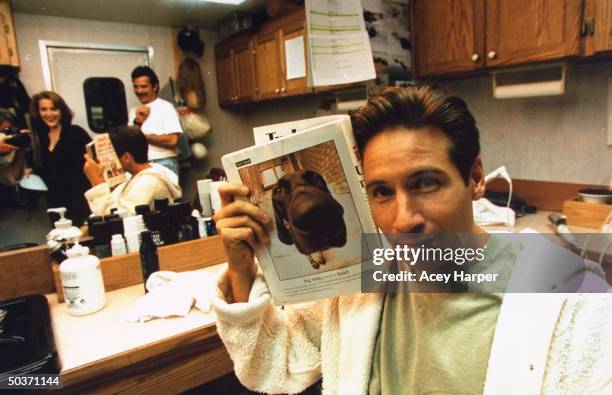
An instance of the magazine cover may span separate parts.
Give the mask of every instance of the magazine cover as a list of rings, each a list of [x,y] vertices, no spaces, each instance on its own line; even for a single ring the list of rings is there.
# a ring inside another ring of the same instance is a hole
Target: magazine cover
[[[106,132],[102,134],[98,134],[94,136],[94,140],[95,154],[98,162],[105,167],[104,178],[105,181],[111,188],[127,180],[125,172],[120,163],[109,136]]]
[[[251,191],[249,201],[263,209],[274,219],[274,230],[271,234],[271,243],[255,252],[276,304],[300,303],[359,291],[362,261],[361,238],[362,233],[376,233],[362,185],[360,167],[351,143],[352,133],[349,116],[321,117],[322,123],[309,129],[263,144],[226,155],[222,159],[229,181],[248,185]],[[378,246],[367,246],[370,250]]]

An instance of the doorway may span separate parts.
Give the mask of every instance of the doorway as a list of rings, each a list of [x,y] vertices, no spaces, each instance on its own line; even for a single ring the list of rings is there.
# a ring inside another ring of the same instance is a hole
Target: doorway
[[[126,90],[125,94],[128,109],[140,104],[132,91],[131,72],[136,66],[143,65],[149,66],[152,60],[153,48],[149,47],[72,43],[39,40],[39,44],[46,89],[54,91],[61,95],[74,113],[73,123],[83,127],[92,137],[94,133],[88,125],[87,111],[85,102],[84,83],[89,77],[114,77],[122,81]]]

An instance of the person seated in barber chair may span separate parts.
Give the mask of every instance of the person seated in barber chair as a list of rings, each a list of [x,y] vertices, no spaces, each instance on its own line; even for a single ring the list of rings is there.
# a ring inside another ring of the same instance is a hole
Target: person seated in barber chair
[[[135,214],[135,206],[146,204],[152,206],[154,200],[166,198],[173,201],[181,197],[182,191],[178,183],[178,176],[173,172],[158,164],[148,162],[148,144],[145,136],[138,128],[127,126],[120,126],[110,130],[109,135],[115,151],[124,170],[131,175],[129,179],[115,187],[113,191],[104,180],[105,168],[86,154],[85,159],[84,172],[92,187],[84,193],[93,215],[106,215],[114,208],[123,208],[130,214]]]

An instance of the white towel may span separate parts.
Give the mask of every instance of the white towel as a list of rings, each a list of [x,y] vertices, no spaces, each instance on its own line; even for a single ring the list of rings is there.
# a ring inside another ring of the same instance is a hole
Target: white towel
[[[146,283],[147,294],[137,300],[128,315],[127,320],[131,322],[144,322],[154,318],[163,318],[171,316],[187,316],[193,305],[204,312],[209,312],[211,308],[211,294],[215,288],[215,276],[211,273],[200,271],[183,272],[179,273],[168,271],[159,271],[151,274]]]

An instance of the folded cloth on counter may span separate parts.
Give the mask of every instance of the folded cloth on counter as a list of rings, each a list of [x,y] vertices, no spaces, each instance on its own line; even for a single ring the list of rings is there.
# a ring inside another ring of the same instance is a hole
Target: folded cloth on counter
[[[513,227],[515,223],[515,213],[511,208],[501,207],[494,204],[485,197],[473,202],[473,210],[474,222],[479,225],[505,225]]]
[[[194,305],[202,311],[207,312],[211,311],[211,294],[215,288],[215,275],[204,271],[192,271],[179,273],[168,271],[159,271],[151,274],[146,283],[147,294],[137,300],[128,315],[127,320],[131,322],[145,322],[153,318],[163,318],[171,316],[186,316]]]

